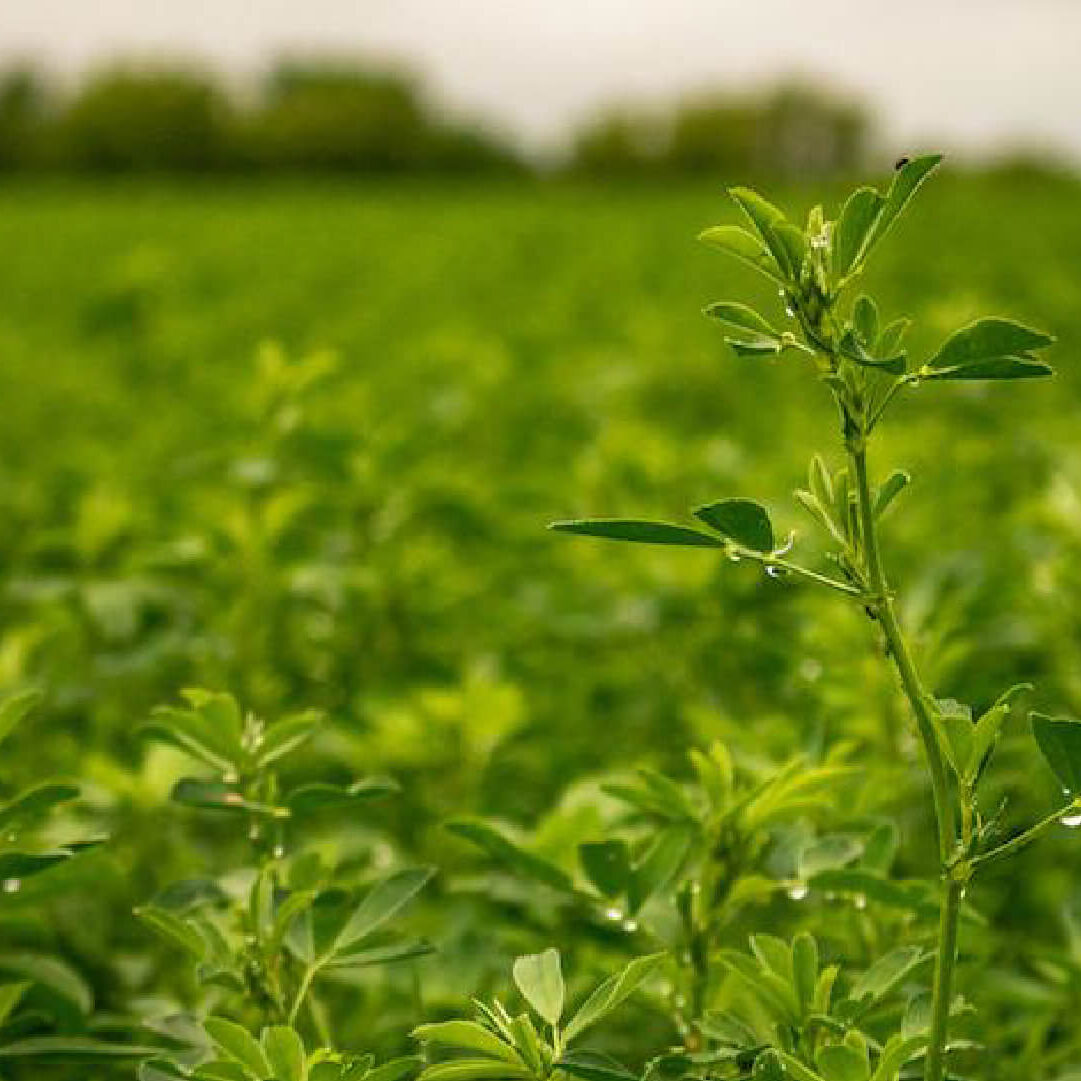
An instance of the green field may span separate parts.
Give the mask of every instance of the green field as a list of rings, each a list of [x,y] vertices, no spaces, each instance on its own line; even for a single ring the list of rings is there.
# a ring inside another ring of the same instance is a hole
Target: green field
[[[702,227],[736,218],[720,186],[376,185],[5,184],[0,201],[0,689],[39,687],[46,697],[34,719],[10,736],[0,778],[10,790],[57,775],[79,779],[84,795],[68,817],[111,842],[0,900],[6,948],[63,955],[94,991],[99,1026],[195,1003],[197,981],[130,913],[174,879],[229,872],[246,846],[232,823],[167,805],[170,787],[191,765],[138,735],[152,707],[195,685],[227,691],[267,718],[314,706],[331,721],[297,768],[302,780],[392,774],[403,793],[348,822],[321,824],[311,840],[362,878],[368,867],[427,861],[440,874],[407,920],[441,949],[442,959],[368,974],[334,993],[346,1007],[345,1037],[380,1053],[405,1047],[410,1026],[504,987],[511,958],[559,942],[576,989],[648,946],[594,912],[553,902],[443,830],[452,816],[490,816],[565,870],[613,812],[596,779],[647,764],[687,778],[687,749],[722,740],[751,772],[801,754],[850,756],[838,810],[814,823],[821,830],[896,819],[903,841],[893,869],[900,878],[926,874],[935,840],[912,728],[859,610],[709,553],[610,547],[546,533],[547,521],[595,513],[686,520],[687,508],[728,494],[761,498],[811,561],[818,540],[790,493],[803,482],[809,450],[835,448],[837,420],[826,394],[799,360],[736,360],[699,310],[710,300],[756,298],[773,319],[784,315],[760,281],[694,241]],[[1033,707],[1081,715],[1081,188],[1073,181],[945,176],[930,184],[868,275],[889,316],[912,315],[915,356],[976,315],[1003,314],[1054,332],[1056,378],[1008,387],[981,382],[921,388],[922,410],[903,404],[887,420],[872,469],[913,471],[906,511],[883,525],[905,618],[934,691],[984,708],[1011,682],[1035,682]],[[1063,829],[976,890],[963,935],[963,990],[987,1010],[971,1036],[994,1051],[971,1077],[1052,1081],[1081,1066],[1081,852]],[[780,890],[749,903],[730,927],[732,949],[763,925],[785,937],[810,924],[833,955],[858,965],[891,945],[911,914],[815,895],[799,903]],[[1008,794],[1007,829],[1045,814],[1058,795],[1016,712],[988,806]],[[641,1002],[605,1035],[621,1057],[636,1064],[676,1037],[662,1013]]]

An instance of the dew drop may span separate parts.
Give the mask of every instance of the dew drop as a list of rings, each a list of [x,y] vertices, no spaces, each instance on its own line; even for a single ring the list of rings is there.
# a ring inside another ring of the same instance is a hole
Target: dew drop
[[[727,554],[729,560],[734,563],[739,563],[742,558],[738,552],[734,551],[729,551]]]
[[[790,318],[794,318],[796,313],[790,304],[786,303],[784,308],[786,316]]]
[[[857,894],[854,899],[855,909],[863,911],[867,906],[867,899],[865,895],[861,894]]]
[[[22,883],[20,879],[16,878],[10,878],[4,880],[2,884],[3,893],[14,894],[20,891]]]
[[[809,894],[809,887],[801,883],[792,886],[787,890],[787,894],[790,899],[797,902],[804,900]]]
[[[283,844],[278,844],[273,849],[273,857],[276,859],[282,859],[285,855],[285,848]]]
[[[1071,829],[1081,827],[1081,812],[1076,812],[1065,815],[1060,818],[1060,823],[1064,826]]]
[[[235,771],[230,770],[223,773],[222,778],[223,783],[230,785],[238,783],[239,777]]]
[[[771,577],[777,579],[784,577],[788,573],[786,569],[772,564],[766,565],[766,573]]]
[[[621,910],[614,907],[610,907],[604,911],[605,918],[613,922],[617,922],[623,919],[623,914]]]
[[[637,932],[639,926],[637,921],[633,919],[627,919],[623,921],[622,929],[629,934]]]

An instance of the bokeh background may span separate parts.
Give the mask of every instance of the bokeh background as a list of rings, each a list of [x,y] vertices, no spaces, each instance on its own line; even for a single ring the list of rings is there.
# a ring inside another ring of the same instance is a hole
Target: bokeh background
[[[304,766],[305,777],[393,773],[405,792],[356,826],[318,838],[325,851],[437,862],[445,871],[418,920],[444,952],[420,980],[429,1013],[499,983],[514,952],[545,946],[567,917],[503,879],[441,828],[450,814],[491,815],[558,863],[596,826],[596,775],[647,764],[686,774],[686,748],[724,739],[743,762],[761,764],[846,743],[862,765],[843,811],[901,821],[900,873],[926,873],[932,838],[918,756],[868,622],[844,604],[698,552],[618,550],[551,537],[545,522],[582,513],[682,517],[690,506],[729,494],[761,498],[812,560],[817,542],[790,497],[815,450],[838,457],[827,395],[800,364],[737,361],[699,311],[709,300],[750,298],[780,318],[770,290],[694,242],[702,227],[736,219],[724,186],[750,182],[801,215],[819,200],[834,214],[852,182],[885,182],[896,157],[937,148],[949,156],[867,276],[887,315],[912,315],[916,357],[976,315],[1005,314],[1054,331],[1056,379],[1005,391],[994,384],[925,389],[884,426],[876,469],[907,468],[916,479],[885,540],[906,618],[935,691],[983,708],[1012,682],[1034,681],[1031,703],[1053,713],[1081,712],[1081,341],[1080,6],[1068,0],[865,3],[417,0],[177,3],[38,1],[5,7],[0,46],[0,688],[40,687],[47,697],[37,723],[9,740],[0,773],[10,788],[56,774],[82,780],[81,814],[114,840],[61,872],[71,890],[33,885],[0,900],[0,927],[11,949],[56,951],[84,975],[102,1012],[192,1001],[196,988],[132,920],[131,908],[177,877],[227,869],[244,840],[165,804],[173,781],[189,766],[136,735],[152,707],[191,685],[233,690],[245,706],[271,717],[311,705],[333,721]],[[984,887],[974,903],[1003,933],[967,940],[973,980],[998,971],[997,1077],[1010,1078],[1037,1019],[1073,1063],[1081,967],[1052,979],[1049,966],[1081,951],[1078,839],[1064,829]],[[1012,720],[996,791],[1010,829],[1045,813],[1059,795],[1027,738],[1022,711]],[[392,1048],[418,1015],[417,986],[393,974],[355,988],[357,1041]],[[807,912],[783,898],[748,918],[787,934]]]

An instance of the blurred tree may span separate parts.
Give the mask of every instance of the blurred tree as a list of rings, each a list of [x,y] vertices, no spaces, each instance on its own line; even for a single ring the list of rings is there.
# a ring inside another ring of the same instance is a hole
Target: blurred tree
[[[397,73],[373,72],[353,63],[285,62],[270,74],[263,103],[246,125],[246,145],[251,159],[265,167],[363,172],[395,172],[414,169],[470,170],[512,164],[514,157],[491,138],[473,129],[455,129],[440,123],[413,80]]]
[[[32,162],[45,111],[47,96],[44,82],[37,71],[27,66],[17,66],[0,73],[0,170],[24,166]]]
[[[585,125],[575,140],[571,157],[572,167],[577,171],[590,174],[631,174],[656,169],[664,135],[655,117],[642,110],[620,107],[603,112]]]
[[[228,162],[230,107],[225,95],[206,77],[188,69],[159,69],[113,68],[91,77],[59,117],[53,136],[52,158],[61,166],[100,171],[139,171],[200,170],[218,167]]]
[[[819,178],[850,174],[863,165],[870,129],[870,119],[861,107],[833,97],[812,86],[790,82],[759,98],[717,93],[686,99],[660,114],[625,106],[603,112],[581,131],[571,158],[572,169],[593,174],[622,174],[655,171],[671,173],[708,173],[725,178],[765,175],[784,178],[809,177]]]

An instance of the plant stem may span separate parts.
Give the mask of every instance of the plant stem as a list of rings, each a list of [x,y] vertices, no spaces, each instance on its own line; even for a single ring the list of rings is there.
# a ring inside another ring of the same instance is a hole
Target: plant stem
[[[913,712],[930,773],[938,833],[940,858],[944,867],[952,856],[955,844],[956,821],[951,807],[949,786],[944,762],[936,734],[928,695],[923,687],[895,612],[894,602],[882,566],[868,478],[865,449],[860,447],[848,449],[857,485],[857,496],[866,565],[874,612],[881,624],[889,652],[899,675],[903,690]]]
[[[930,1041],[925,1062],[924,1081],[941,1081],[944,1075],[946,1046],[947,1042],[952,989],[952,980],[957,954],[957,940],[960,906],[964,891],[963,881],[948,877],[940,915],[937,953],[934,976]]]
[[[940,859],[946,882],[941,907],[933,994],[931,1035],[924,1075],[926,1081],[942,1081],[948,1028],[952,979],[956,961],[958,924],[963,883],[950,874],[956,843],[956,824],[945,765],[935,730],[929,696],[924,689],[896,615],[893,598],[882,566],[867,469],[866,452],[861,439],[856,443],[849,443],[848,450],[853,474],[856,480],[865,569],[871,594],[871,608],[881,624],[889,652],[914,715],[930,773],[938,834]]]

